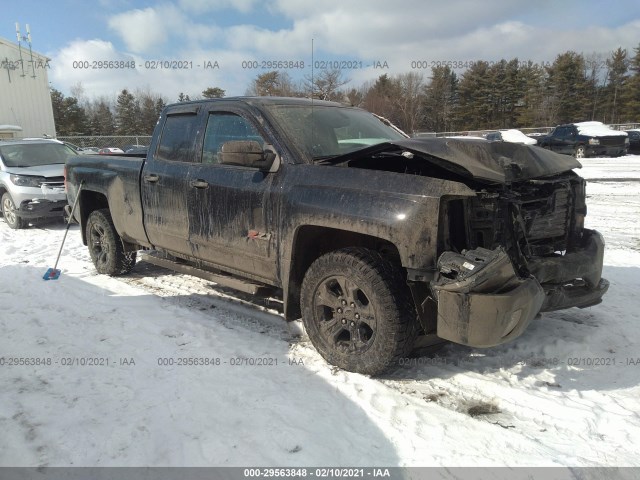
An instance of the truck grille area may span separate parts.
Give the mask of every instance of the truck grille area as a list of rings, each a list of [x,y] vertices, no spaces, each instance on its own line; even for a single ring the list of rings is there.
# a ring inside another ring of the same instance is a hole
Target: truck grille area
[[[624,149],[625,141],[625,137],[621,136],[605,136],[603,137],[597,137],[600,143],[600,145],[605,146],[619,146]]]
[[[469,202],[469,243],[471,248],[483,247],[489,249],[493,249],[500,245],[504,246],[514,262],[526,270],[526,260],[533,257],[546,256],[571,251],[573,246],[577,244],[582,227],[582,220],[586,214],[584,180],[572,173],[559,176],[522,182],[494,190],[482,190]]]
[[[516,225],[517,238],[521,248],[527,256],[545,255],[560,251],[566,251],[569,246],[569,239],[573,209],[573,194],[570,182],[559,182],[534,185],[529,184],[519,189],[517,197],[511,200],[510,204]]]

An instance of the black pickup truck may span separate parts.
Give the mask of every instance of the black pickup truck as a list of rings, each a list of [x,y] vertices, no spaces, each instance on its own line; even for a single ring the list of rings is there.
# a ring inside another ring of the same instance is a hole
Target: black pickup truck
[[[79,156],[69,160],[65,168],[69,203],[73,203],[82,185],[75,215],[98,272],[111,275],[125,274],[134,268],[137,251],[146,250],[172,264],[186,266],[195,274],[209,272],[222,282],[270,287],[282,296],[286,320],[302,319],[310,340],[327,361],[347,370],[376,375],[415,349],[447,340],[476,347],[491,347],[518,337],[539,312],[598,304],[609,285],[601,278],[604,242],[599,232],[585,229],[585,181],[571,170],[580,166],[575,159],[533,146],[472,140],[437,138],[410,139],[387,122],[365,111],[333,103],[303,99],[238,97],[170,105],[161,114],[146,158]]]
[[[626,155],[629,148],[629,140],[626,132],[611,129],[600,122],[592,121],[561,125],[556,127],[547,135],[538,140],[538,145],[556,152],[581,158],[606,155],[616,157]]]

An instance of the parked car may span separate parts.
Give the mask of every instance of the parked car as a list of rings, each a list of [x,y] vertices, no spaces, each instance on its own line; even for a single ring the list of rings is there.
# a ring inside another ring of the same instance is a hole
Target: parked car
[[[106,155],[121,154],[125,152],[121,149],[116,147],[107,147],[100,149],[98,153],[102,155]]]
[[[507,130],[502,130],[494,132],[491,132],[486,135],[486,140],[492,142],[497,141],[501,141],[513,143],[518,143],[528,145],[535,145],[538,141],[529,137],[523,133],[519,130],[515,129],[509,129]]]
[[[98,147],[82,147],[78,152],[78,153],[83,154],[98,154],[100,150]]]
[[[556,152],[575,156],[577,159],[591,156],[609,156],[618,157],[626,154],[629,147],[629,139],[626,132],[612,129],[600,122],[590,121],[556,126],[549,135],[539,139],[538,145]]]
[[[125,153],[129,153],[129,150],[135,149],[148,148],[148,146],[136,144],[130,144],[126,145],[121,148]]]
[[[148,151],[149,146],[137,146],[139,147],[134,147],[124,151],[127,154],[137,154],[137,155],[141,154],[146,155]]]
[[[328,362],[343,369],[366,374],[379,374],[415,349],[449,341],[480,348],[491,347],[517,338],[540,312],[599,304],[609,285],[602,275],[604,240],[597,231],[584,228],[586,208],[585,181],[573,171],[581,164],[569,156],[523,145],[466,138],[409,138],[368,112],[331,102],[269,97],[235,98],[173,104],[163,109],[146,157],[74,158],[67,162],[66,173],[69,203],[73,203],[84,180],[75,217],[98,273],[123,276],[134,268],[138,250],[146,249],[149,261],[254,294],[262,289],[282,297],[286,320],[301,318],[312,344]]]
[[[640,152],[640,129],[633,129],[631,130],[625,130],[629,138],[629,151],[634,152]]]
[[[78,155],[73,149],[56,140],[39,140],[0,141],[0,195],[4,220],[9,227],[16,229],[26,226],[29,220],[59,216],[62,220],[64,208],[67,204],[64,182],[64,164],[68,159]]]

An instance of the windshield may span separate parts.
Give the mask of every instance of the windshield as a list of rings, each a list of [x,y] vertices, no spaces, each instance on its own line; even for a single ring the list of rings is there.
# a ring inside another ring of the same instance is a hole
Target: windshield
[[[41,143],[23,144],[17,144],[0,146],[0,155],[6,167],[29,167],[56,164],[64,164],[68,158],[78,154],[64,144],[52,143]]]
[[[320,160],[345,154],[388,141],[405,139],[405,137],[366,111],[347,107],[314,106],[306,105],[274,105],[268,107],[277,122],[290,136],[300,150],[314,160]]]

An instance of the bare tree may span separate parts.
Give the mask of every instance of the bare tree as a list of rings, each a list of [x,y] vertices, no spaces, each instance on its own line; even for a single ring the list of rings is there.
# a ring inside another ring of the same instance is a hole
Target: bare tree
[[[345,95],[349,105],[355,107],[359,107],[363,105],[365,95],[362,89],[353,88]]]
[[[392,100],[397,109],[400,119],[399,126],[406,132],[411,134],[417,131],[422,115],[421,109],[422,104],[424,83],[422,74],[415,72],[408,72],[410,73],[400,74],[392,80],[396,85],[395,90],[396,94]]]
[[[311,75],[305,77],[305,90],[309,95],[321,100],[343,101],[345,95],[339,91],[340,88],[350,82],[350,79],[343,77],[342,70],[336,69],[331,70],[324,70],[314,75],[312,79]]]

